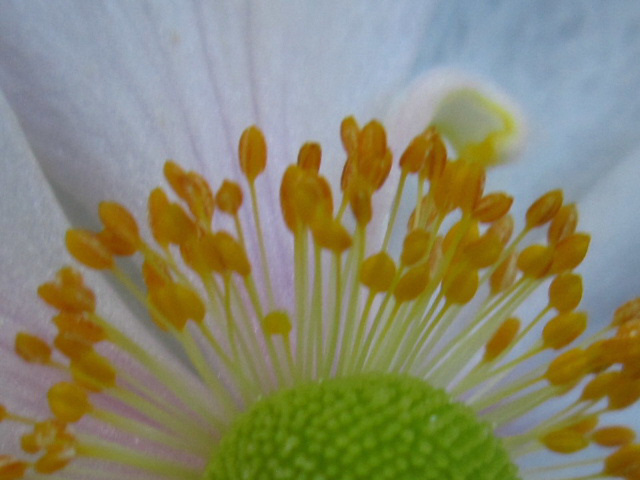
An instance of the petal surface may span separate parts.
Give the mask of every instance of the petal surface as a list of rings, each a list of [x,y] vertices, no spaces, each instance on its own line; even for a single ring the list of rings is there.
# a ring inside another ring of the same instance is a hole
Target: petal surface
[[[289,4],[284,2],[232,2],[177,4],[169,2],[122,2],[78,6],[76,2],[22,4],[3,4],[0,27],[2,31],[0,81],[26,131],[34,152],[52,181],[90,209],[98,197],[119,195],[143,208],[146,190],[160,181],[162,162],[168,157],[200,170],[215,182],[236,173],[237,141],[243,129],[253,122],[262,126],[270,143],[271,159],[281,165],[295,160],[296,149],[305,139],[329,140],[337,152],[340,118],[351,112],[365,117],[376,113],[377,101],[408,74],[426,29],[431,2],[384,3],[373,8],[366,2],[350,3],[347,8],[338,2]]]
[[[593,235],[589,253],[582,268],[588,289],[585,300],[587,309],[600,315],[593,320],[608,324],[615,309],[624,302],[640,295],[640,256],[638,250],[638,238],[640,238],[640,222],[638,218],[638,209],[640,205],[638,190],[638,181],[640,177],[640,149],[632,153],[612,168],[580,199],[581,225],[587,232],[598,232]]]

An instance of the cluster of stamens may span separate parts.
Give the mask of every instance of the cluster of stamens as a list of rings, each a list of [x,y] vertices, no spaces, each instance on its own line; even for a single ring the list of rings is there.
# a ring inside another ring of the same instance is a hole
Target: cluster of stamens
[[[41,285],[37,294],[54,309],[55,339],[24,332],[16,335],[15,353],[27,362],[46,366],[69,375],[47,391],[50,419],[36,420],[0,406],[0,421],[21,423],[27,428],[20,441],[24,459],[0,455],[0,480],[25,479],[30,473],[83,475],[80,457],[104,461],[105,473],[113,462],[127,466],[133,479],[138,471],[169,478],[200,479],[213,445],[228,431],[238,414],[274,391],[323,379],[375,372],[413,376],[446,391],[495,427],[513,461],[543,448],[568,455],[593,446],[595,452],[577,465],[596,468],[580,478],[640,478],[640,448],[628,426],[597,425],[607,412],[629,408],[640,398],[640,298],[619,308],[609,326],[584,340],[588,314],[578,310],[583,291],[581,276],[574,272],[586,255],[590,236],[577,231],[578,215],[574,204],[564,204],[560,189],[543,195],[528,208],[522,229],[516,234],[511,209],[513,198],[502,192],[484,193],[486,159],[496,153],[490,139],[470,146],[451,160],[446,143],[433,125],[416,137],[400,157],[398,181],[386,231],[379,244],[373,244],[368,228],[374,215],[372,200],[388,178],[393,162],[383,126],[375,120],[361,128],[351,116],[342,122],[341,137],[347,158],[341,180],[341,199],[335,208],[331,184],[320,174],[321,148],[313,142],[301,146],[297,164],[287,167],[279,190],[283,219],[294,240],[291,267],[295,288],[294,305],[280,304],[269,264],[269,245],[265,244],[255,183],[267,165],[267,145],[258,127],[247,128],[239,141],[239,162],[250,196],[249,213],[243,211],[244,192],[238,183],[226,179],[215,192],[202,176],[168,161],[163,171],[177,202],[160,187],[151,192],[148,203],[148,225],[155,243],[145,241],[131,212],[116,202],[100,203],[101,232],[71,228],[66,235],[67,250],[82,265],[114,276],[148,312],[152,321],[184,351],[201,387],[200,391],[97,312],[95,295],[75,268],[63,267],[54,280]],[[547,412],[544,421],[511,434],[499,433],[551,398],[567,396],[561,410]],[[82,430],[85,417],[160,449],[135,447]],[[564,461],[522,474],[525,478],[579,478],[568,470],[577,464]],[[518,308],[538,289],[548,285],[548,302],[531,318],[517,318]],[[141,383],[112,357],[115,350],[152,379]],[[417,198],[406,221],[399,221],[409,196],[405,192],[408,180],[416,179]],[[226,215],[234,229],[226,230],[214,227],[216,215]],[[134,257],[140,276],[120,266],[124,257]],[[247,248],[248,228],[260,248]],[[546,240],[538,242],[541,227],[547,227]]]

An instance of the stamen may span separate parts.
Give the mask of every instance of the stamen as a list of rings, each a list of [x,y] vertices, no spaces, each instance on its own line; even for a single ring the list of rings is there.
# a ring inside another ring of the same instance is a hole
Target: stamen
[[[528,207],[520,232],[510,211],[515,199],[505,192],[485,192],[486,169],[500,159],[517,129],[510,115],[494,103],[471,94],[449,100],[458,107],[465,98],[497,122],[491,127],[454,129],[455,114],[444,112],[411,141],[398,160],[399,173],[388,212],[374,212],[373,197],[388,179],[394,161],[384,127],[376,119],[360,127],[354,117],[345,118],[339,129],[346,156],[335,213],[332,186],[321,173],[322,149],[318,143],[306,142],[282,177],[279,194],[283,221],[292,236],[294,248],[286,262],[294,284],[291,304],[278,304],[270,266],[275,260],[263,232],[260,210],[265,203],[256,186],[267,167],[267,142],[258,126],[246,128],[238,144],[238,163],[248,183],[252,226],[242,215],[244,191],[235,181],[223,180],[217,191],[198,173],[187,171],[170,159],[163,170],[170,190],[154,189],[148,198],[148,222],[153,242],[144,239],[134,215],[116,201],[99,204],[100,232],[72,228],[66,234],[66,247],[78,263],[116,279],[144,309],[161,334],[174,341],[189,363],[191,380],[175,370],[168,359],[158,358],[99,313],[100,303],[79,272],[67,266],[38,288],[38,296],[55,310],[56,336],[19,332],[15,340],[15,353],[26,362],[65,376],[48,387],[49,418],[24,417],[0,405],[0,421],[15,421],[30,429],[18,441],[28,460],[0,455],[0,479],[19,479],[38,474],[84,475],[74,459],[86,456],[97,461],[96,478],[110,478],[109,463],[161,478],[201,479],[206,463],[248,480],[260,477],[250,461],[237,463],[233,452],[260,453],[274,472],[307,472],[310,478],[330,477],[337,460],[359,459],[336,472],[364,479],[362,472],[388,472],[393,477],[410,468],[439,464],[432,445],[412,430],[395,428],[435,398],[446,398],[444,410],[413,418],[410,424],[428,428],[434,418],[445,418],[450,408],[472,418],[483,432],[471,446],[459,424],[437,432],[434,439],[463,443],[467,453],[498,445],[509,455],[505,472],[524,456],[544,449],[568,456],[583,451],[586,460],[564,462],[528,472],[568,479],[562,471],[574,465],[595,469],[582,479],[610,476],[634,479],[640,469],[634,431],[625,425],[607,425],[608,413],[635,405],[640,398],[640,299],[619,307],[610,325],[585,339],[589,315],[579,309],[583,293],[582,277],[574,272],[587,253],[591,237],[579,231],[576,205],[563,205],[562,190],[549,191]],[[400,407],[375,430],[422,448],[417,456],[389,447],[382,450],[396,470],[367,462],[378,455],[350,455],[376,444],[375,436],[306,444],[310,452],[335,452],[327,457],[313,457],[324,470],[308,470],[304,457],[289,456],[304,434],[318,430],[302,417],[332,429],[350,415],[324,418],[319,412],[344,407],[362,422],[352,432],[368,431],[380,408],[395,403]],[[85,419],[136,440],[130,448],[86,433]],[[282,398],[295,399],[283,406],[292,431],[278,432],[269,412]],[[539,410],[542,419],[533,427],[521,427],[522,417],[553,399],[561,403],[557,409]],[[368,228],[375,215],[390,215],[383,239],[376,244]],[[548,289],[546,304],[519,309],[540,288]],[[459,478],[505,478],[486,469]],[[592,457],[587,448],[617,448],[606,457]],[[407,182],[416,180],[417,198],[407,199]],[[531,231],[544,227],[547,233],[531,244]],[[219,228],[219,215],[229,215],[230,229]],[[251,433],[241,445],[232,445],[235,437],[244,439],[246,422]],[[419,403],[411,403],[413,385],[422,397]],[[351,401],[366,391],[368,400]],[[457,455],[455,446],[445,454]]]

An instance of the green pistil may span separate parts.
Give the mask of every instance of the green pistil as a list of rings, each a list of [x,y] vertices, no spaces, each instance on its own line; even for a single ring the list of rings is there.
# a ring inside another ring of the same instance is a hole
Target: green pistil
[[[367,480],[509,480],[518,478],[517,469],[510,460],[499,439],[495,437],[490,426],[483,422],[466,406],[452,401],[446,393],[412,377],[383,374],[371,374],[304,385],[277,393],[259,402],[237,420],[218,446],[204,478],[208,480]]]

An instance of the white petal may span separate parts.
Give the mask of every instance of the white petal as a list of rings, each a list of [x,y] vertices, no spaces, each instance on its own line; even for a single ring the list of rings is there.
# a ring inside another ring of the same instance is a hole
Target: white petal
[[[638,188],[640,177],[640,148],[609,171],[588,193],[580,202],[581,228],[593,234],[589,253],[582,268],[587,288],[585,295],[585,305],[593,315],[594,321],[603,324],[608,323],[615,308],[627,301],[640,295],[640,255],[638,250],[640,234],[640,222],[638,216],[640,205],[640,192]]]
[[[142,210],[147,190],[160,182],[162,162],[168,157],[200,170],[217,183],[225,176],[236,174],[236,144],[242,130],[252,122],[260,123],[269,137],[273,162],[293,162],[298,145],[309,137],[339,145],[338,130],[341,117],[353,112],[365,116],[375,113],[375,101],[406,76],[426,27],[431,2],[385,3],[372,8],[368,2],[350,3],[347,8],[340,2],[294,4],[266,2],[196,2],[189,6],[167,2],[117,2],[79,6],[75,1],[53,5],[45,3],[3,5],[0,25],[3,41],[0,81],[25,129],[35,153],[54,182],[92,210],[97,198],[118,196]]]
[[[551,188],[566,187],[569,197],[575,198],[578,193],[585,190],[616,161],[621,160],[634,150],[640,139],[640,98],[637,94],[640,84],[640,32],[637,27],[640,17],[640,2],[512,2],[503,0],[496,2],[445,1],[437,11],[428,39],[431,48],[425,50],[421,61],[426,65],[445,63],[489,78],[520,102],[530,125],[530,149],[522,160],[499,169],[489,178],[491,185],[512,185],[526,202],[535,199],[538,194]]]

